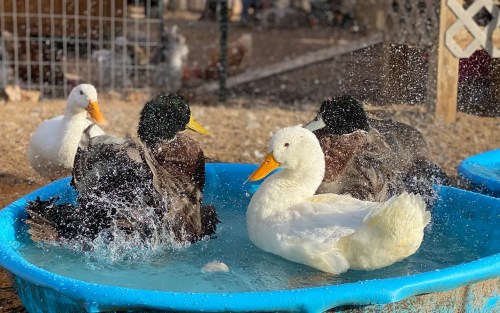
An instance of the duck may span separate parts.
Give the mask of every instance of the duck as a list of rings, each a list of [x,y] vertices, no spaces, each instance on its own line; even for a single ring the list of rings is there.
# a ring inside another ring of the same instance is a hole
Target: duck
[[[404,192],[417,193],[423,196],[426,203],[431,204],[437,199],[432,184],[449,184],[449,179],[445,172],[431,159],[428,146],[422,134],[414,128],[406,124],[389,120],[381,120],[369,118],[360,101],[349,95],[343,95],[323,101],[315,118],[304,126],[314,132],[321,144],[326,160],[326,174],[323,182],[318,190],[319,193],[332,193],[349,194],[361,200],[376,201],[385,201],[393,195]]]
[[[98,102],[97,92],[93,85],[87,84],[81,84],[72,89],[69,95],[64,115],[60,115],[42,122],[32,135],[27,152],[28,157],[31,167],[42,177],[54,180],[71,174],[75,156],[83,131],[90,125],[96,123],[105,124],[106,120],[101,111]],[[103,135],[104,131],[97,125],[91,128],[90,135],[91,137]],[[87,118],[88,113],[92,121]]]
[[[247,230],[250,241],[262,250],[282,257],[290,261],[306,265],[321,271],[334,274],[340,274],[350,269],[361,270],[372,270],[385,267],[409,257],[418,250],[423,240],[425,227],[430,223],[431,215],[420,195],[405,193],[392,197],[384,202],[363,201],[349,195],[333,194],[315,194],[317,188],[321,185],[325,171],[325,158],[319,141],[311,131],[300,126],[292,126],[277,131],[270,141],[268,153],[261,165],[247,179],[252,182],[266,178],[253,195],[247,209],[246,216]],[[282,168],[267,177],[276,168]]]
[[[154,248],[164,244],[183,245],[196,242],[204,238],[214,237],[219,220],[214,205],[202,205],[202,199],[205,182],[205,158],[202,150],[197,142],[181,132],[187,128],[206,135],[208,131],[192,117],[190,108],[183,97],[173,94],[161,94],[146,103],[141,111],[137,133],[137,138],[121,138],[105,135],[94,137],[90,136],[91,124],[83,133],[75,159],[71,184],[78,192],[77,206],[70,209],[54,200],[40,200],[29,203],[27,209],[31,237],[34,241],[77,242],[91,242],[99,237],[111,241],[119,234],[140,239],[146,247]],[[61,222],[51,217],[56,215],[65,221]]]

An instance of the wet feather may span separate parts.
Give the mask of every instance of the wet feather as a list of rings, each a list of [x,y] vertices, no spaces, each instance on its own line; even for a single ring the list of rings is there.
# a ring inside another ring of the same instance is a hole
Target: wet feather
[[[181,97],[173,95],[161,95],[147,103],[142,111],[139,129],[139,138],[119,138],[107,135],[90,137],[91,126],[84,131],[74,162],[72,185],[78,192],[77,208],[65,203],[64,209],[66,214],[62,214],[54,201],[33,203],[28,215],[28,223],[31,227],[33,240],[49,241],[54,240],[93,240],[107,231],[109,241],[113,239],[114,229],[121,234],[138,235],[154,246],[170,241],[181,243],[195,242],[206,236],[211,236],[215,233],[218,220],[214,206],[202,207],[202,198],[205,179],[205,157],[197,142],[178,131],[183,131],[190,120],[190,109]],[[149,132],[148,127],[157,127]],[[168,234],[170,238],[163,238]]]

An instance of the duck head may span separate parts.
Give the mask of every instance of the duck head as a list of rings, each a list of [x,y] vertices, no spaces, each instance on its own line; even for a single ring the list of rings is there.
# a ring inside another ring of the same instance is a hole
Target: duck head
[[[328,99],[323,102],[317,115],[314,120],[309,123],[304,127],[312,131],[323,129],[329,133],[339,135],[349,134],[357,130],[369,131],[368,118],[362,106],[361,102],[349,95],[344,95],[337,97]]]
[[[187,128],[205,135],[210,133],[192,117],[190,108],[183,97],[175,94],[162,94],[147,102],[141,111],[138,130],[138,135],[140,139],[148,144],[155,144],[167,140],[173,139],[179,131],[183,131]]]
[[[325,165],[324,155],[318,140],[312,132],[300,126],[294,126],[285,128],[278,131],[270,141],[269,152],[260,167],[250,175],[249,181],[256,181],[264,178],[276,168],[281,167],[284,173],[288,173],[287,178],[306,182],[312,186],[313,192],[320,184],[323,178]]]
[[[68,110],[73,114],[82,112],[87,111],[92,119],[97,123],[105,125],[106,121],[99,107],[97,97],[97,92],[93,85],[87,84],[81,84],[73,88],[68,98]]]

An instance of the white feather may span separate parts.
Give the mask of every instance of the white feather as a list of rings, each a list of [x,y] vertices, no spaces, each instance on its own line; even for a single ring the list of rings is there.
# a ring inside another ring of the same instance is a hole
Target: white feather
[[[42,122],[32,136],[28,149],[28,158],[32,167],[43,177],[54,179],[71,174],[75,155],[82,134],[85,128],[93,123],[87,119],[87,112],[85,108],[89,100],[93,101],[97,101],[97,94],[94,87],[90,85],[85,84],[75,87],[69,96],[66,109],[64,114]],[[103,130],[96,125],[90,129],[90,135],[92,137],[104,134]],[[79,94],[81,90],[84,94]]]

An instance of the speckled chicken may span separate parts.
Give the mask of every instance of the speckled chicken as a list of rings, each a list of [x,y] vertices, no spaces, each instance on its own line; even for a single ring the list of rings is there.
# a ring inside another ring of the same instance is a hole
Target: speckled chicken
[[[252,35],[248,33],[228,42],[227,47],[227,57],[228,75],[235,75],[246,70],[250,64],[252,53]],[[210,54],[209,63],[204,69],[200,68],[193,68],[185,71],[184,80],[186,81],[193,77],[195,78],[207,80],[216,79],[218,76],[218,71],[220,59],[220,49],[218,47],[211,50]]]

